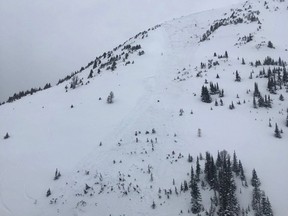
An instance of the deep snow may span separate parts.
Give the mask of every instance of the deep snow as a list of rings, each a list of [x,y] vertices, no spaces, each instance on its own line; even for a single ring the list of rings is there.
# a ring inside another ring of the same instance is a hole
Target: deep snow
[[[12,103],[0,106],[0,133],[4,136],[8,131],[11,136],[8,140],[0,139],[0,215],[132,215],[177,215],[182,210],[186,216],[190,205],[190,194],[174,195],[169,200],[157,198],[158,188],[174,188],[171,181],[175,179],[177,187],[185,180],[189,180],[188,174],[191,166],[187,161],[188,152],[194,157],[209,150],[216,158],[217,151],[226,149],[231,155],[235,149],[244,166],[248,182],[251,177],[252,168],[255,168],[273,208],[275,216],[285,216],[288,211],[287,204],[288,190],[286,186],[288,156],[287,138],[288,130],[285,126],[287,103],[287,93],[284,88],[275,95],[271,95],[273,102],[272,109],[260,108],[254,109],[252,104],[254,83],[258,82],[260,91],[266,94],[267,79],[255,77],[263,67],[250,67],[247,62],[258,60],[263,61],[266,56],[288,60],[287,29],[275,24],[288,20],[287,2],[269,2],[269,9],[265,9],[262,2],[251,1],[252,10],[260,10],[261,30],[257,30],[259,26],[256,22],[222,26],[213,33],[208,41],[200,42],[200,38],[214,21],[229,16],[231,12],[230,8],[206,11],[163,23],[161,27],[149,33],[146,39],[132,39],[127,43],[140,44],[145,52],[143,56],[130,56],[136,63],[125,66],[120,62],[114,72],[104,71],[90,79],[90,83],[65,92],[67,82]],[[214,107],[214,100],[210,105],[200,101],[201,88],[205,80],[219,83],[225,91],[224,106]],[[200,70],[200,62],[206,62],[210,59],[218,61],[220,65],[202,71],[202,77],[195,77]],[[238,198],[244,207],[248,206],[252,190],[251,186]],[[236,45],[238,38],[250,34],[254,35],[253,41],[242,45]],[[275,122],[284,131],[282,139],[276,139],[273,134]],[[93,196],[81,195],[86,184],[93,186],[96,192]],[[115,93],[115,100],[113,104],[106,104],[106,98],[111,90]],[[270,41],[275,45],[275,49],[270,49],[265,45],[258,49],[258,43]],[[176,161],[168,156],[173,151],[185,157]],[[214,52],[222,56],[227,49],[229,55],[229,59],[219,59],[213,56]],[[91,66],[77,76],[86,80]],[[53,179],[56,168],[62,173],[61,179],[54,181]],[[122,192],[130,186],[138,189],[125,196]],[[234,81],[236,69],[243,79],[240,83]],[[208,202],[210,194],[203,190],[203,202]],[[152,166],[153,183],[147,171],[147,166]],[[232,111],[227,107],[233,101],[236,108]],[[137,144],[135,131],[142,131]],[[50,198],[45,196],[49,187],[52,192]],[[286,99],[282,102],[278,99],[281,92]],[[150,207],[154,199],[157,206],[155,210]],[[53,198],[57,198],[56,204],[48,204]],[[182,117],[178,115],[181,108],[185,111]],[[202,137],[197,136],[198,127],[202,132]],[[247,78],[254,69],[253,79]],[[124,177],[126,182],[119,182],[119,177]],[[243,57],[246,62],[245,66],[240,63]],[[156,129],[156,134],[151,134],[152,127]],[[272,128],[267,126],[271,117]],[[154,143],[154,152],[151,146],[151,138]],[[239,99],[242,105],[235,104]],[[215,79],[218,73],[221,79]],[[144,131],[151,131],[147,136]],[[239,3],[238,8],[244,8]],[[98,194],[103,186],[103,192]]]

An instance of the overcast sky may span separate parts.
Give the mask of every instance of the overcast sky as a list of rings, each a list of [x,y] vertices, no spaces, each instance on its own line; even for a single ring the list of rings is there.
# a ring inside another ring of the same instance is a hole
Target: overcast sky
[[[2,101],[12,94],[19,91],[41,86],[48,82],[54,85],[62,77],[84,66],[98,55],[115,47],[137,33],[155,25],[170,19],[184,15],[209,9],[222,7],[230,4],[239,2],[241,0],[0,0],[0,101]]]

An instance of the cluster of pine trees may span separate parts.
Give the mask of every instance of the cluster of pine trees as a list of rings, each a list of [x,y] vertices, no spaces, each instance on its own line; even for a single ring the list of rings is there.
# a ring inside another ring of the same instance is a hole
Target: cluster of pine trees
[[[241,179],[243,185],[247,185],[246,179],[242,165],[241,161],[238,161],[235,152],[233,158],[233,163],[231,163],[230,157],[226,151],[223,151],[218,154],[215,164],[213,157],[208,153],[206,153],[206,160],[204,174],[205,172],[205,178],[208,183],[212,189],[218,193],[219,203],[214,203],[215,207],[219,204],[218,215],[239,215],[240,207],[236,195],[236,186],[233,174]]]
[[[272,108],[272,101],[270,97],[270,95],[265,95],[264,98],[262,96],[259,90],[258,85],[257,83],[254,83],[253,101],[253,107],[256,108],[261,107]],[[257,102],[256,100],[257,98]]]
[[[251,62],[250,65],[253,66],[257,67],[260,66],[276,66],[285,67],[287,66],[287,62],[283,61],[279,56],[278,60],[276,60],[272,58],[269,56],[268,56],[263,60],[262,64],[260,60],[256,60],[255,63]]]
[[[264,59],[263,64],[264,65],[268,66],[271,65],[284,67],[287,66],[287,63],[284,61],[279,57],[278,60],[275,60],[273,59],[269,56],[268,56]]]
[[[201,95],[201,101],[207,103],[211,103],[212,101],[211,95],[219,94],[219,98],[224,97],[224,91],[222,88],[220,91],[218,84],[219,83],[213,84],[213,82],[210,82],[210,90],[209,92],[208,87],[204,86],[202,86]],[[218,106],[218,101],[217,104]]]
[[[212,99],[208,89],[206,86],[202,86],[201,95],[201,101],[207,103],[211,103],[212,101]]]
[[[214,84],[212,83],[214,82],[210,82],[210,94],[213,95],[221,93],[220,92],[219,86],[218,83]]]
[[[232,14],[226,18],[221,19],[219,20],[215,20],[213,25],[210,26],[210,29],[209,29],[204,33],[200,39],[200,43],[201,42],[208,40],[210,35],[222,26],[232,25],[236,25],[240,23],[243,23],[246,19],[246,22],[254,22],[258,21],[259,23],[259,20],[257,16],[259,13],[259,11],[251,11],[251,10],[246,14],[240,14],[239,12],[243,11],[241,10],[233,10]]]
[[[247,215],[250,210],[251,212],[250,205],[245,209],[241,207],[237,198],[236,189],[237,189],[236,180],[239,179],[243,187],[248,187],[248,185],[241,160],[238,160],[235,151],[232,160],[226,150],[218,152],[216,162],[210,153],[206,151],[206,159],[204,169],[201,169],[198,156],[196,162],[195,173],[193,166],[191,167],[190,182],[184,181],[184,184],[181,183],[180,192],[185,192],[190,190],[191,198],[191,207],[190,211],[194,214],[198,214],[205,210],[207,214],[205,215],[215,215],[216,213],[220,216],[230,216]],[[260,183],[255,170],[253,170],[253,175],[251,180],[251,184],[253,187],[253,198],[251,202],[252,209],[253,209],[256,216],[273,216],[272,208],[268,198],[263,191],[259,190]],[[201,182],[202,188],[208,187],[214,191],[214,195],[211,199],[211,205],[209,210],[206,210],[202,204],[202,198],[199,183]],[[188,157],[188,162],[192,162],[193,158],[190,154]],[[202,172],[205,176],[201,176]]]
[[[282,86],[287,86],[288,82],[288,74],[285,66],[279,66],[277,67],[273,67],[273,69],[272,69],[269,67],[266,73],[265,67],[259,71],[259,76],[257,77],[263,78],[263,77],[268,79],[267,86],[268,91],[273,94],[276,94],[277,90],[281,89],[284,87]],[[286,63],[281,63],[284,64]],[[280,59],[279,61],[281,61]]]
[[[266,197],[265,192],[260,189],[261,182],[260,181],[255,170],[255,168],[252,173],[252,175],[251,184],[253,188],[252,203],[252,208],[254,211],[255,212],[255,216],[273,216],[273,212],[272,209],[271,204],[268,197]]]
[[[242,43],[246,44],[252,41],[253,39],[253,35],[250,33],[249,35],[245,35],[245,36],[239,38],[238,41],[242,41],[240,43],[236,43],[237,46],[238,44],[241,45]]]
[[[82,79],[79,79],[77,75],[74,75],[71,80],[70,84],[70,88],[73,89],[75,89],[77,86],[82,85],[83,85],[83,83]]]
[[[80,70],[73,72],[65,77],[59,80],[57,84],[58,85],[64,82],[69,80],[79,73],[86,69],[92,65],[93,65],[93,69],[90,72],[88,79],[93,77],[93,70],[97,69],[97,73],[100,74],[101,73],[101,69],[106,68],[106,70],[109,70],[114,71],[117,67],[117,62],[121,60],[124,62],[128,59],[129,55],[139,50],[138,55],[142,56],[145,52],[140,48],[142,48],[140,44],[132,46],[131,44],[125,45],[130,41],[125,41],[124,43],[119,45],[112,50],[107,52],[105,52],[101,55],[96,57],[95,60],[90,61],[85,67],[81,67]],[[151,28],[150,28],[146,31],[141,32],[130,38],[129,40],[141,38],[143,39],[148,36],[148,32],[156,29],[160,27],[162,25],[157,25]],[[121,47],[123,52],[119,55],[114,55],[114,52],[120,49]]]
[[[11,103],[22,98],[23,97],[27,96],[28,95],[32,95],[37,92],[40,91],[45,90],[51,87],[51,84],[50,83],[46,83],[44,87],[43,86],[43,90],[41,87],[37,88],[31,88],[30,90],[22,91],[18,92],[20,93],[14,93],[14,95],[9,97],[7,101],[7,103]],[[4,104],[3,102],[2,104]]]
[[[228,58],[228,53],[229,52],[225,51],[224,55],[219,55],[218,54],[218,59],[227,58]],[[214,57],[216,57],[217,55],[215,51],[214,53]]]

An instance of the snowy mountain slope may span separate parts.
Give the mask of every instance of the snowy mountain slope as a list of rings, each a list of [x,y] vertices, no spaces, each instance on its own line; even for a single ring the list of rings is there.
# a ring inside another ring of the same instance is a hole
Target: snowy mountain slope
[[[30,4],[25,4],[20,0],[12,1],[0,1],[0,68],[2,72],[0,79],[0,101],[2,101],[15,92],[33,87],[42,86],[48,82],[55,84],[58,78],[65,75],[96,55],[113,47],[121,43],[136,32],[140,31],[158,23],[177,17],[213,8],[220,8],[228,4],[237,3],[242,0],[219,0],[215,1],[211,0],[198,1],[184,0],[158,0],[154,1],[114,0],[107,1],[103,0],[80,2],[76,0],[59,2],[56,9],[54,2],[34,2]],[[17,64],[13,64],[15,59],[17,59]],[[113,28],[107,28],[107,26],[113,26]]]
[[[186,161],[189,153],[194,157],[193,167],[195,167],[195,157],[208,151],[216,157],[218,151],[225,149],[231,154],[236,151],[244,166],[248,184],[254,167],[262,181],[262,186],[271,202],[275,215],[285,215],[288,211],[286,204],[288,193],[285,182],[288,161],[287,154],[287,130],[285,126],[287,103],[287,93],[284,87],[275,94],[270,94],[272,101],[272,108],[253,108],[253,95],[254,83],[258,82],[260,93],[268,95],[266,78],[256,77],[263,68],[267,71],[270,66],[252,67],[248,62],[263,61],[268,55],[277,60],[280,56],[284,61],[288,59],[287,31],[274,24],[288,19],[287,2],[269,2],[269,9],[262,1],[237,6],[235,18],[231,18],[233,13],[230,8],[203,12],[164,23],[158,28],[148,33],[148,37],[131,39],[114,52],[112,56],[120,55],[123,47],[128,44],[139,44],[146,54],[140,56],[134,53],[123,63],[123,57],[117,61],[117,68],[113,71],[101,67],[101,73],[97,73],[100,63],[94,70],[94,78],[87,79],[93,65],[76,74],[85,85],[70,89],[70,79],[54,87],[0,107],[0,130],[3,135],[8,132],[11,138],[0,140],[0,211],[1,215],[172,215],[180,214],[189,215],[187,210],[191,208],[191,197],[189,192],[174,195],[174,186],[179,189],[184,180],[188,181],[191,164]],[[200,93],[203,85],[209,86],[210,81],[219,84],[220,89],[224,89],[223,106],[214,106],[215,99],[219,102],[219,95],[212,95],[213,103],[201,103]],[[252,195],[252,187],[244,188],[238,183],[237,195],[242,208],[247,209]],[[210,34],[209,39],[199,42],[210,26],[226,18],[228,24],[222,25]],[[209,210],[212,191],[201,189],[204,208]],[[173,189],[173,196],[158,198],[158,189]],[[274,126],[276,122],[283,131],[282,139],[274,138]],[[259,11],[258,20],[251,22],[245,18],[254,11]],[[114,103],[108,105],[105,100],[111,90],[115,95]],[[240,38],[253,34],[253,40],[247,43]],[[53,180],[56,167],[61,173],[59,180]],[[244,23],[232,24],[229,23],[240,17],[244,19]],[[241,77],[241,82],[235,82],[236,69]],[[272,41],[276,49],[267,48],[268,41]],[[217,58],[226,52],[228,52],[229,58]],[[47,188],[51,189],[51,196],[46,197]],[[235,110],[228,109],[233,100]],[[278,100],[280,94],[284,95],[285,101]],[[154,199],[157,208],[150,208]],[[219,62],[213,66],[209,67],[209,62]],[[184,110],[183,116],[179,115],[180,108]],[[135,63],[124,66],[128,60]],[[253,69],[253,79],[248,79]],[[201,137],[198,137],[198,129],[201,129]],[[267,126],[271,118],[272,127]],[[109,59],[102,57],[102,63]],[[201,62],[207,65],[201,68]],[[157,133],[151,133],[154,127]],[[204,169],[204,160],[200,167]],[[242,57],[246,63],[242,65]]]

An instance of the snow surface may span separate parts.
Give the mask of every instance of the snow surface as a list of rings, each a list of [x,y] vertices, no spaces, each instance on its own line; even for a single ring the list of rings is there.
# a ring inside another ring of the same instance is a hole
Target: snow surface
[[[231,154],[235,150],[244,167],[248,182],[254,167],[262,183],[261,187],[269,198],[276,216],[286,216],[288,211],[287,198],[288,130],[285,126],[287,103],[288,98],[284,88],[275,95],[271,95],[273,102],[272,109],[259,108],[254,110],[252,102],[254,83],[258,82],[261,93],[266,93],[267,79],[256,78],[257,73],[264,67],[250,67],[248,61],[262,60],[269,55],[277,60],[280,56],[283,60],[288,60],[288,31],[279,24],[288,19],[287,2],[269,2],[269,9],[265,9],[264,2],[253,1],[244,5],[252,4],[252,10],[260,10],[261,30],[256,22],[222,26],[213,33],[207,41],[199,42],[201,37],[215,20],[227,17],[233,12],[228,8],[198,13],[163,23],[161,27],[149,32],[147,39],[130,39],[127,43],[140,44],[145,52],[143,56],[133,55],[134,64],[126,65],[118,63],[115,71],[103,71],[91,79],[89,84],[65,91],[65,87],[70,81],[9,104],[0,107],[0,131],[3,136],[8,132],[11,138],[0,140],[0,215],[26,216],[47,215],[177,215],[183,210],[183,215],[191,215],[186,212],[190,207],[190,194],[173,195],[169,198],[158,199],[158,188],[174,188],[172,182],[174,178],[178,188],[184,180],[189,181],[190,164],[186,161],[189,153],[195,158],[201,153],[208,151],[216,158],[217,151],[225,149]],[[200,95],[205,79],[219,84],[225,91],[224,106],[215,106],[201,102]],[[195,77],[200,70],[200,62],[206,62],[210,59],[217,60],[220,65],[202,72],[200,77]],[[250,204],[252,186],[238,194],[242,207]],[[254,34],[254,39],[250,43],[238,45],[238,38],[250,34]],[[274,126],[275,122],[284,131],[282,139],[275,139],[274,134]],[[211,191],[202,191],[203,202],[208,208]],[[111,90],[115,93],[115,100],[113,104],[106,104],[106,98]],[[270,49],[265,45],[259,48],[258,44],[271,39],[276,49]],[[229,59],[219,59],[213,56],[214,52],[224,55],[226,49],[229,55]],[[77,75],[86,80],[92,66]],[[62,175],[58,181],[53,180],[56,167]],[[86,184],[94,188],[88,194],[82,195]],[[243,80],[239,83],[234,81],[236,69]],[[171,157],[172,151],[183,154],[184,158]],[[227,107],[233,101],[236,108],[232,111]],[[153,182],[147,170],[152,165]],[[127,196],[123,193],[130,185],[131,191]],[[142,132],[137,136],[140,142],[136,143],[135,131]],[[50,197],[45,196],[49,187],[52,193]],[[278,99],[281,92],[285,98],[283,102]],[[247,78],[254,69],[254,79]],[[150,208],[154,199],[156,204],[156,209]],[[181,108],[185,111],[182,117],[178,115]],[[199,127],[202,133],[201,138],[197,135]],[[156,134],[151,134],[152,127],[156,130]],[[243,57],[247,64],[240,64]],[[273,127],[267,127],[270,119]],[[154,144],[154,152],[151,146],[151,138]],[[240,3],[237,8],[245,8]],[[221,79],[215,79],[218,73]],[[236,105],[239,99],[242,105]],[[119,182],[119,177],[126,180]],[[102,187],[104,192],[98,194]],[[249,12],[244,9],[241,13]]]

